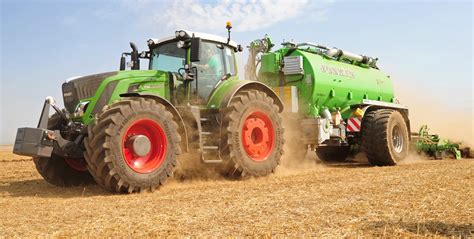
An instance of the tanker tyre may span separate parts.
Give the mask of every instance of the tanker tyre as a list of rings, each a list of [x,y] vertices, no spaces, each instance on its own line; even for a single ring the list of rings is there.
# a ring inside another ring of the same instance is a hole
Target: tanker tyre
[[[403,117],[398,111],[389,109],[380,109],[365,113],[362,124],[362,145],[368,160],[372,165],[381,166],[390,166],[395,165],[402,160],[408,155],[409,142],[407,126]]]
[[[351,150],[350,146],[321,146],[316,149],[316,153],[319,159],[324,162],[344,162],[347,158],[349,155]]]
[[[83,159],[74,160],[62,158],[61,156],[55,155],[53,150],[51,157],[33,157],[33,161],[38,172],[49,184],[62,187],[68,187],[91,184],[95,181],[87,170],[86,163]],[[48,120],[48,130],[58,130],[63,122],[64,123],[63,119],[55,112]]]
[[[222,153],[227,162],[225,169],[228,176],[239,177],[248,175],[257,177],[261,176],[265,176],[273,172],[280,162],[283,152],[284,137],[283,139],[284,128],[278,106],[274,103],[273,99],[263,92],[255,90],[250,90],[237,93],[232,99],[228,107],[224,109],[223,129],[223,138],[221,148],[223,148]]]
[[[85,158],[88,163],[88,168],[97,183],[104,188],[112,192],[127,193],[153,191],[166,182],[167,178],[172,176],[177,162],[177,157],[181,152],[180,145],[181,137],[177,131],[178,125],[173,119],[173,115],[161,104],[155,100],[138,97],[131,97],[120,100],[104,107],[102,111],[88,127],[88,136],[85,140],[86,149]]]

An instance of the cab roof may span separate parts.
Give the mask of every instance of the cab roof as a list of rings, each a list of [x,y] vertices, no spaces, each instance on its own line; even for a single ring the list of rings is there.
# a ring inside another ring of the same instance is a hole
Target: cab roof
[[[208,40],[220,43],[229,45],[233,47],[233,48],[237,48],[238,44],[236,42],[231,40],[228,44],[227,43],[227,39],[216,35],[204,33],[194,32],[193,31],[181,30],[186,32],[189,36],[194,37],[200,38],[204,40]],[[170,36],[158,39],[151,39],[148,41],[152,40],[154,44],[158,44],[172,40],[176,38],[176,37],[177,36],[174,35]]]

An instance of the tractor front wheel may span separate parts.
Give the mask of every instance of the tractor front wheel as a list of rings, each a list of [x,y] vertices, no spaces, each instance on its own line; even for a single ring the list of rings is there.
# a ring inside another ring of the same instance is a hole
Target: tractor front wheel
[[[274,103],[273,99],[263,92],[254,90],[240,92],[234,96],[225,112],[226,112],[223,123],[224,135],[222,144],[224,147],[223,153],[233,167],[230,167],[231,174],[240,173],[240,175],[260,176],[264,176],[272,173],[280,162],[283,152],[283,130],[282,119],[279,113],[278,106]]]
[[[132,97],[114,103],[105,107],[98,117],[89,127],[88,138],[85,139],[86,150],[85,157],[88,163],[89,170],[98,184],[111,191],[128,193],[154,190],[165,182],[167,178],[171,176],[177,163],[177,156],[180,152],[180,136],[177,130],[177,124],[173,119],[173,115],[161,104],[155,100],[136,97]]]

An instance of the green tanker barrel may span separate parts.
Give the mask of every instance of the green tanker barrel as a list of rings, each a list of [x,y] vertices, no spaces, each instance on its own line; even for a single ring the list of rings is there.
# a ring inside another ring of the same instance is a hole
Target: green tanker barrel
[[[363,100],[373,100],[385,102],[395,102],[392,81],[387,75],[376,67],[374,59],[346,52],[336,49],[335,52],[341,56],[331,56],[327,54],[334,49],[312,47],[307,44],[289,44],[274,52],[264,53],[261,58],[261,64],[258,79],[274,87],[281,86],[296,86],[298,90],[299,110],[310,115],[317,116],[325,107],[331,111],[340,110],[344,119],[348,118],[352,112],[350,105],[361,104]]]

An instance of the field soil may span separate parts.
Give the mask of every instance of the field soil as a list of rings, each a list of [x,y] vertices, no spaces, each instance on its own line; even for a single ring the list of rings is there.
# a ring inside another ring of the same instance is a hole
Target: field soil
[[[3,148],[0,154],[0,237],[28,237],[111,236],[238,236],[347,237],[386,237],[403,236],[453,237],[469,238],[474,236],[474,159],[454,160],[434,160],[410,159],[403,164],[392,167],[372,167],[362,160],[354,160],[346,164],[321,164],[310,157],[295,166],[282,165],[275,174],[263,178],[234,181],[207,176],[190,180],[171,180],[163,187],[153,193],[118,195],[107,192],[95,185],[67,188],[56,187],[46,183],[37,172],[31,159],[10,154],[10,148]]]

